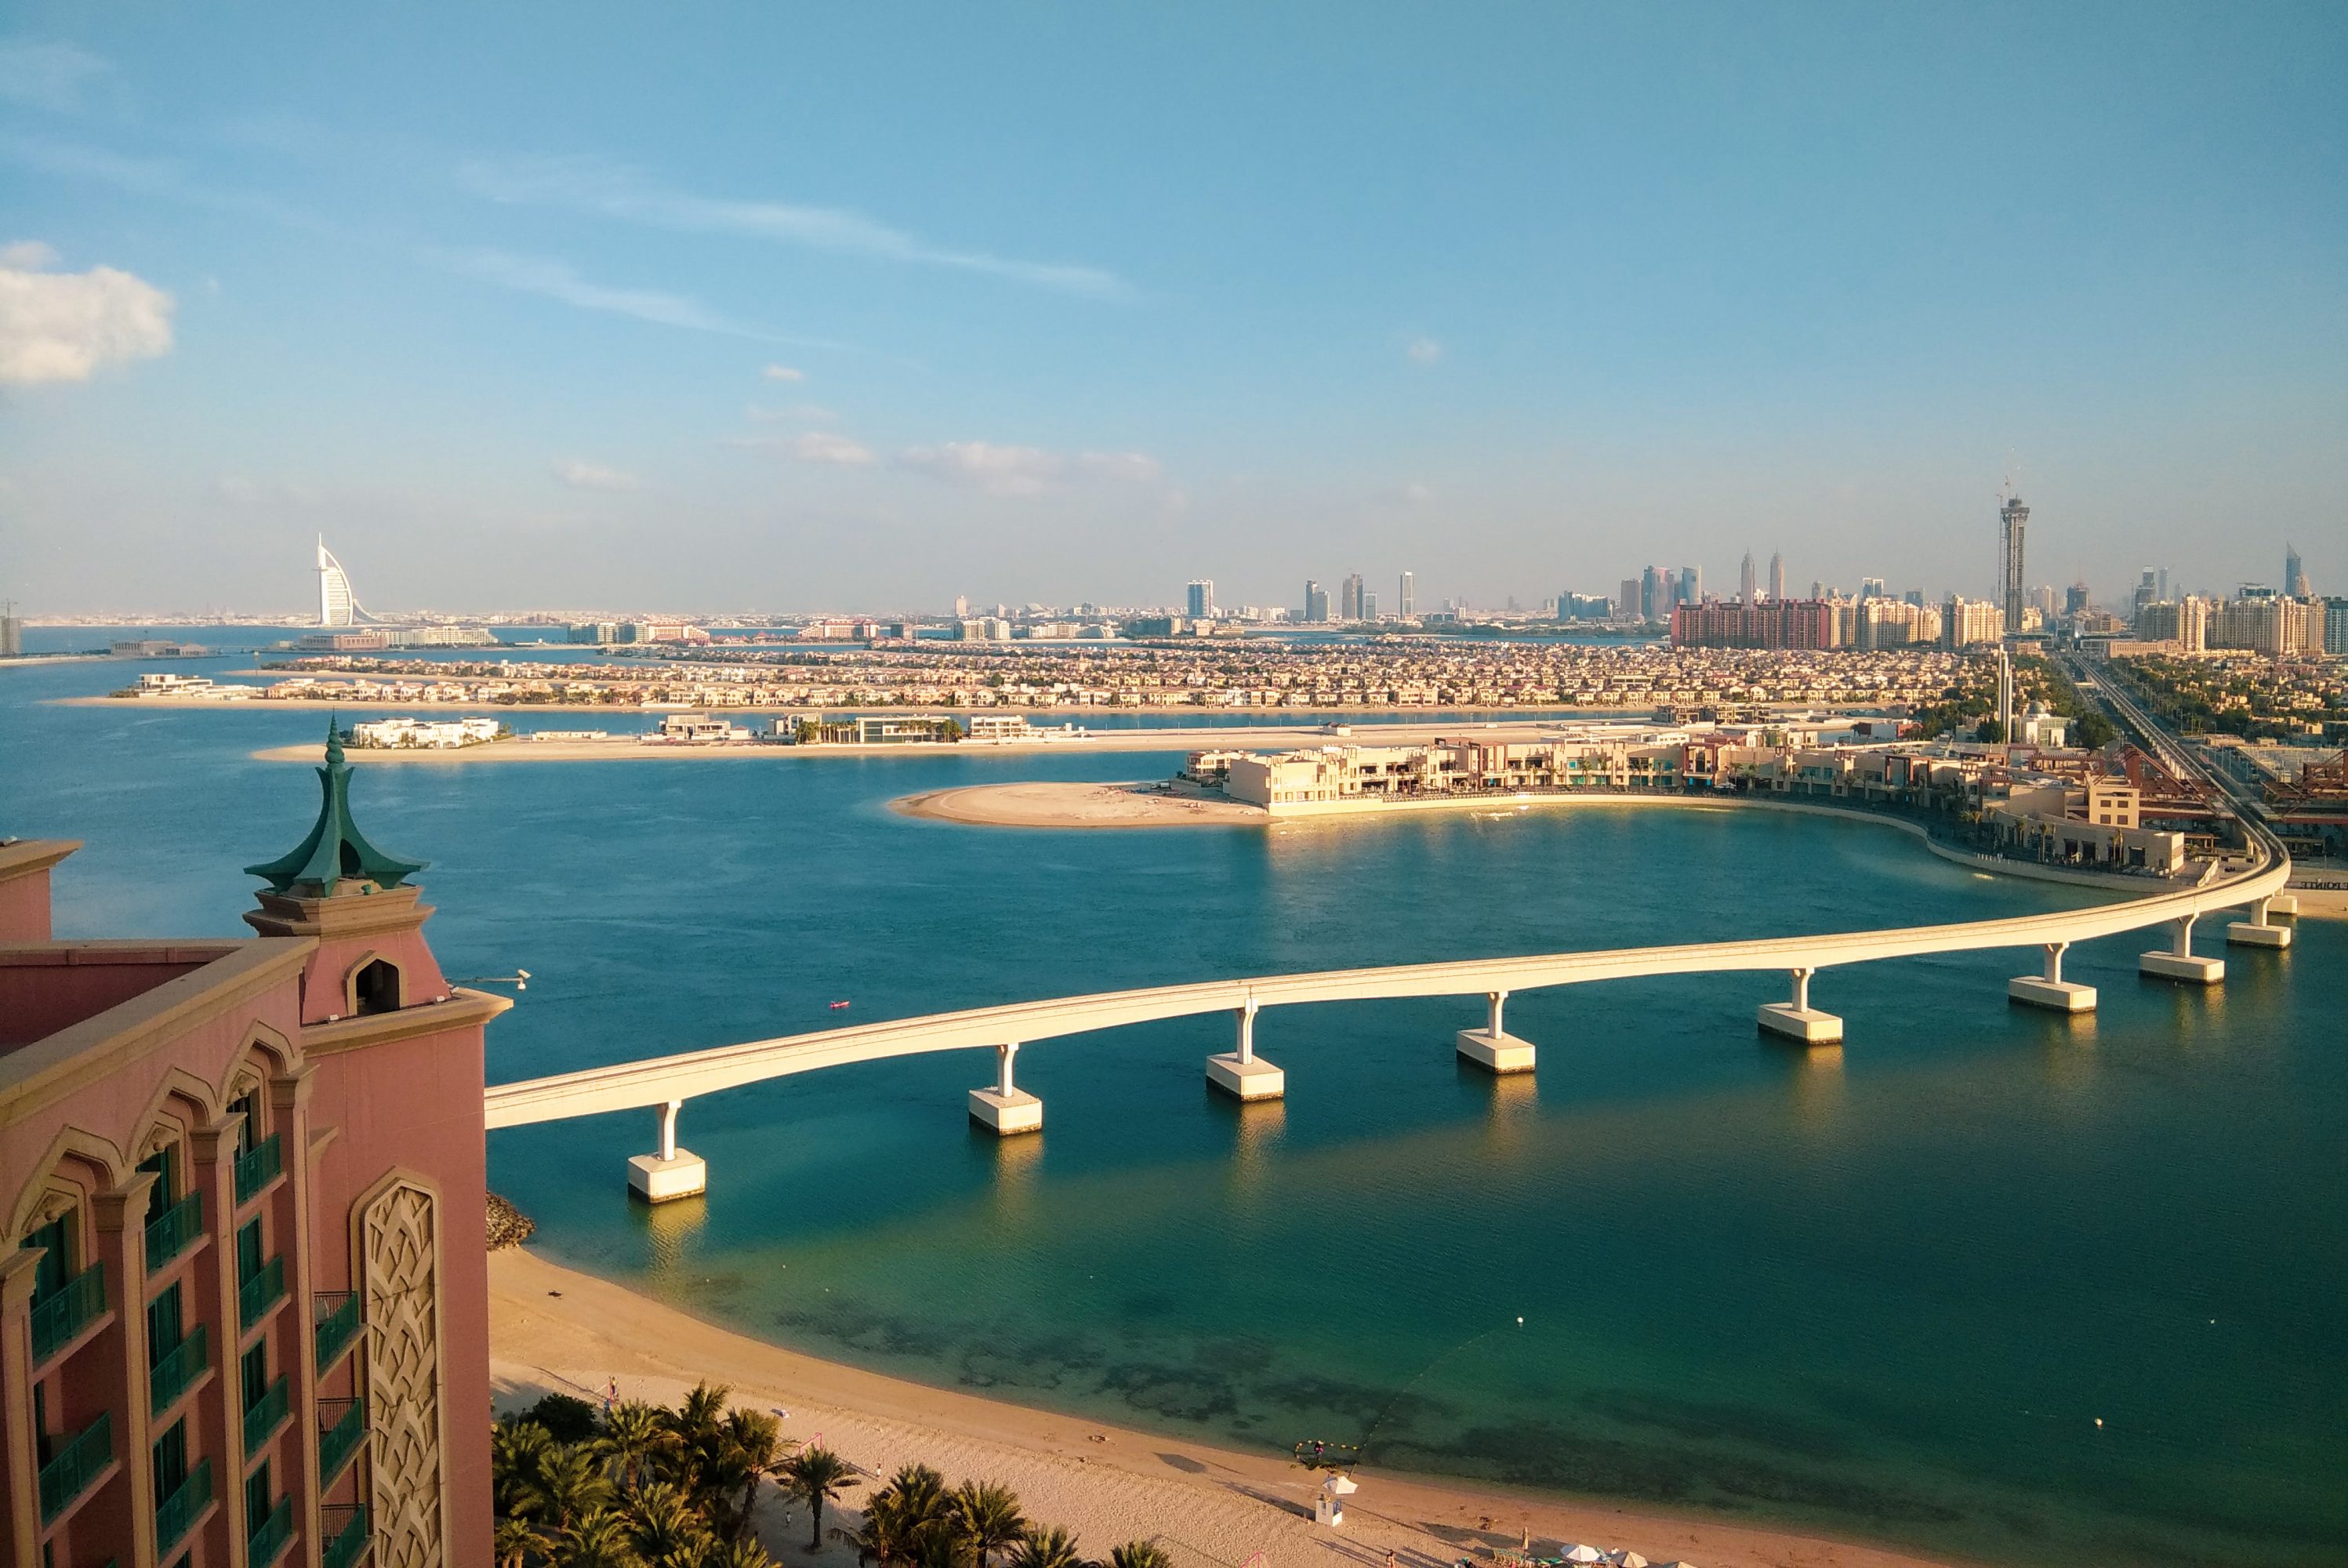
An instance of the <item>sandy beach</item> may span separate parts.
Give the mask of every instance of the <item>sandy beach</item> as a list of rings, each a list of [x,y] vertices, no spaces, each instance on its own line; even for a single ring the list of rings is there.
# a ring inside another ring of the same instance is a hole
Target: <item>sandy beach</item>
[[[1362,1471],[1342,1530],[1315,1527],[1309,1514],[1319,1475],[1272,1456],[1246,1454],[930,1387],[816,1359],[720,1329],[608,1282],[563,1268],[526,1249],[508,1249],[490,1258],[491,1369],[500,1411],[523,1407],[550,1389],[599,1398],[614,1380],[622,1396],[674,1403],[698,1379],[730,1384],[736,1404],[782,1411],[786,1439],[823,1442],[876,1478],[911,1460],[934,1465],[953,1482],[975,1477],[1010,1485],[1031,1520],[1071,1528],[1089,1557],[1132,1538],[1155,1539],[1179,1568],[1241,1568],[1261,1552],[1260,1568],[1375,1568],[1391,1550],[1398,1568],[1441,1568],[1519,1544],[1529,1531],[1536,1551],[1554,1554],[1560,1542],[1634,1548],[1658,1564],[1682,1560],[1708,1568],[1914,1568],[1946,1560],[1596,1501],[1532,1498]],[[854,1555],[838,1544],[809,1553],[806,1521],[770,1502],[761,1532],[783,1562],[851,1568]],[[867,1487],[858,1487],[839,1511],[851,1522]]]
[[[1272,820],[1262,808],[1213,796],[1164,789],[1158,781],[1104,783],[1029,781],[967,787],[911,795],[891,802],[891,808],[903,815],[975,825],[1024,827],[1094,828],[1263,825]]]

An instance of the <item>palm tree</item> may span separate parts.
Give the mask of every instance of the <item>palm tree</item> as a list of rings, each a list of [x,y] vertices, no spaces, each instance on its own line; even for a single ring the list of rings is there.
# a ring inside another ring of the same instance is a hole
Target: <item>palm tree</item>
[[[700,1515],[683,1491],[670,1483],[654,1482],[636,1495],[633,1508],[633,1547],[648,1568],[700,1568],[714,1542]]]
[[[528,1511],[529,1502],[536,1490],[544,1458],[553,1445],[546,1429],[533,1421],[499,1421],[493,1429],[491,1448],[493,1494],[497,1512],[512,1516]]]
[[[524,1519],[502,1518],[497,1522],[493,1543],[493,1552],[499,1568],[523,1568],[531,1553],[543,1552],[546,1543]]]
[[[609,1504],[613,1491],[594,1457],[582,1445],[553,1445],[547,1451],[527,1491],[525,1511],[543,1519],[558,1531],[566,1531],[574,1520]]]
[[[672,1440],[664,1410],[644,1401],[630,1400],[616,1405],[605,1418],[602,1435],[594,1440],[597,1452],[615,1466],[621,1490],[633,1492],[644,1483],[645,1470]]]
[[[1014,1493],[999,1483],[970,1481],[956,1489],[950,1501],[950,1516],[962,1542],[972,1552],[976,1568],[989,1568],[989,1558],[996,1552],[1018,1543],[1026,1535],[1028,1527]]]
[[[808,1448],[782,1460],[776,1470],[787,1492],[808,1504],[812,1513],[809,1552],[820,1549],[825,1503],[837,1500],[856,1479],[854,1470],[843,1458],[829,1449],[819,1446]]]
[[[1138,1540],[1113,1548],[1106,1568],[1170,1568],[1170,1561],[1165,1552],[1152,1541]]]
[[[922,1562],[936,1554],[940,1534],[950,1533],[944,1522],[945,1491],[942,1476],[926,1465],[907,1464],[869,1500],[862,1523],[852,1529],[833,1529],[832,1537],[853,1545],[860,1563],[877,1563],[885,1568],[909,1563]]]
[[[701,1568],[778,1568],[775,1561],[763,1546],[754,1539],[728,1542],[715,1548],[703,1561]]]
[[[722,1539],[739,1540],[749,1535],[759,1480],[774,1469],[779,1449],[779,1427],[777,1418],[764,1412],[738,1408],[729,1412],[718,1428],[709,1481],[711,1522]]]
[[[663,1418],[675,1441],[668,1456],[670,1478],[686,1489],[699,1505],[706,1507],[712,1500],[715,1479],[712,1473],[720,1457],[728,1387],[697,1383],[675,1411],[663,1411]]]
[[[632,1524],[623,1511],[605,1506],[598,1506],[582,1513],[563,1533],[561,1568],[644,1568],[643,1559],[633,1550]]]
[[[1052,1526],[1039,1530],[1031,1529],[1009,1562],[1009,1568],[1086,1568],[1076,1549],[1076,1538],[1062,1527]]]

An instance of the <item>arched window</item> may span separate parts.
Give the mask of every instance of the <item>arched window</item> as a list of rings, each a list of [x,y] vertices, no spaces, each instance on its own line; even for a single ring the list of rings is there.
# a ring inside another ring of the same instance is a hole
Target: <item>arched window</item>
[[[353,987],[356,1013],[360,1015],[378,1014],[396,1010],[402,1006],[401,975],[396,965],[386,960],[376,959],[364,965],[354,977]]]

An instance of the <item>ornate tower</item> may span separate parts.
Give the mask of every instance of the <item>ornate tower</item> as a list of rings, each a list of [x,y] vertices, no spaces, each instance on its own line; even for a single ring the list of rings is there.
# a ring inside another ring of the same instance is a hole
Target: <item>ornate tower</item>
[[[2026,593],[2025,587],[2024,537],[2030,511],[2015,493],[2005,494],[2000,511],[2002,532],[2002,601],[2006,637],[2017,636],[2023,629]]]

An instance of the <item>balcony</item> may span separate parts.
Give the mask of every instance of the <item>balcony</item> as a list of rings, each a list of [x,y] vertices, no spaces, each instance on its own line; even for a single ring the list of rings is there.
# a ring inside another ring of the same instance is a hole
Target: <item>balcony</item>
[[[290,1414],[290,1386],[286,1377],[281,1375],[244,1412],[243,1422],[245,1454],[251,1460],[284,1424]]]
[[[372,1542],[367,1510],[364,1505],[351,1506],[330,1506],[321,1510],[321,1532],[325,1540],[322,1568],[350,1568],[362,1557]]]
[[[286,1297],[284,1260],[282,1254],[265,1262],[241,1284],[239,1293],[240,1323],[243,1330],[250,1331]]]
[[[315,1368],[322,1377],[358,1336],[362,1326],[360,1299],[356,1293],[320,1293],[314,1296]]]
[[[238,1204],[248,1202],[280,1175],[283,1170],[283,1151],[282,1134],[274,1134],[237,1157],[233,1165],[234,1189]]]
[[[93,1264],[49,1295],[34,1303],[31,1309],[32,1358],[37,1367],[71,1341],[107,1311],[103,1261]]]
[[[159,1418],[209,1368],[208,1344],[208,1326],[200,1323],[192,1326],[175,1346],[156,1360],[150,1372],[150,1410]]]
[[[344,1467],[362,1445],[367,1430],[362,1401],[355,1399],[320,1400],[319,1414],[321,1424],[319,1442],[320,1487],[331,1486]]]
[[[41,1522],[46,1529],[88,1491],[112,1462],[110,1413],[101,1411],[94,1421],[62,1447],[38,1472]]]
[[[246,1559],[250,1568],[268,1568],[283,1556],[293,1538],[294,1525],[292,1501],[290,1497],[282,1497],[265,1518],[253,1526],[247,1543]]]
[[[158,1556],[167,1559],[213,1501],[211,1459],[205,1458],[191,1469],[179,1486],[158,1503],[156,1513],[156,1543]]]
[[[203,1233],[201,1191],[191,1192],[148,1224],[143,1233],[148,1274],[154,1274],[188,1250]]]

